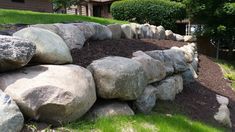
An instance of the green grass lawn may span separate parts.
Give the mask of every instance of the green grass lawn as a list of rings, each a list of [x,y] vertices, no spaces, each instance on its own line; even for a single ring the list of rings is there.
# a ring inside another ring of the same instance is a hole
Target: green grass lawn
[[[87,121],[77,122],[69,124],[62,128],[60,128],[60,130],[64,130],[76,132],[82,131],[89,132],[87,131],[108,132],[121,132],[125,131],[130,132],[222,132],[227,131],[223,128],[216,128],[201,122],[193,121],[184,116],[180,115],[169,115],[153,113],[154,114],[149,115],[145,115],[125,116],[117,116],[108,118],[108,117],[104,118],[100,118],[95,121]]]
[[[12,10],[0,9],[0,24],[37,24],[41,23],[42,24],[52,23],[67,22],[79,22],[83,21],[90,22],[94,22],[102,24],[120,23],[119,24],[127,23],[127,22],[110,19],[101,18],[95,17],[91,17],[75,15],[57,14],[47,13],[43,13],[28,11]]]
[[[216,62],[221,66],[219,67],[221,67],[225,77],[233,82],[232,83],[231,85],[234,90],[235,90],[235,61],[230,61],[220,60]]]

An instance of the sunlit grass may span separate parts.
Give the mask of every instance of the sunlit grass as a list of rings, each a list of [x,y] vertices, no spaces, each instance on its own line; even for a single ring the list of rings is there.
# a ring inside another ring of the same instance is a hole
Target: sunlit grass
[[[234,90],[235,90],[235,61],[228,61],[220,60],[216,62],[221,66],[221,67],[223,71],[225,78],[226,78],[232,81],[232,84],[231,85]]]
[[[37,24],[41,23],[43,24],[50,23],[69,22],[79,22],[83,21],[90,22],[94,22],[102,24],[120,23],[119,24],[127,23],[128,22],[110,19],[94,17],[81,16],[77,15],[56,14],[50,13],[42,13],[29,11],[15,10],[0,9],[0,24]]]
[[[66,125],[63,129],[64,129],[76,132],[83,131],[91,131],[112,132],[132,131],[137,132],[222,132],[227,131],[223,128],[216,128],[201,122],[193,121],[182,115],[169,115],[153,113],[154,114],[148,115],[144,115],[124,116],[120,116],[110,117],[100,118],[95,121],[77,121],[77,122]]]

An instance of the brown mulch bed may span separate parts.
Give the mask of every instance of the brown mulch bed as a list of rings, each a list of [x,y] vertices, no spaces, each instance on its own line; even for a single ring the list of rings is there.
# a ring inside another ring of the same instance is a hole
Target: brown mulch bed
[[[183,92],[177,96],[174,102],[182,106],[183,106],[184,110],[187,115],[193,119],[202,121],[208,123],[218,125],[218,124],[213,118],[214,114],[217,112],[219,105],[216,100],[216,93],[224,96],[229,97],[230,101],[229,108],[231,113],[231,117],[233,126],[233,131],[235,131],[235,92],[228,86],[226,81],[223,77],[220,67],[211,59],[204,55],[200,55],[199,58],[200,62],[199,63],[199,68],[198,72],[199,76],[195,83],[185,86]],[[116,56],[131,57],[133,52],[140,50],[145,51],[154,50],[158,50],[167,49],[173,46],[181,47],[187,43],[182,42],[178,42],[165,40],[152,40],[148,39],[142,40],[132,40],[122,39],[120,40],[116,40],[94,41],[88,41],[82,49],[80,50],[77,49],[72,51],[72,55],[74,60],[74,63],[84,67],[88,66],[92,61],[108,56]]]
[[[157,50],[167,49],[173,46],[181,47],[182,46],[186,44],[187,43],[182,42],[178,42],[165,40],[159,40],[161,41],[155,40],[150,40],[146,39],[140,40],[135,40],[122,39],[118,40],[114,40],[96,41],[87,41],[83,48],[79,50],[77,49],[72,50],[72,56],[75,64],[85,67],[86,67],[94,60],[95,60],[108,56],[113,56],[132,57],[133,52],[140,50],[144,51]]]
[[[182,105],[183,106],[190,117],[197,120],[201,120],[208,123],[217,124],[213,117],[214,115],[218,110],[219,105],[216,100],[216,94],[222,95],[228,97],[230,102],[229,101],[229,106],[231,118],[233,126],[233,131],[235,131],[235,93],[231,88],[226,81],[223,76],[223,74],[219,66],[215,63],[214,63],[212,59],[204,55],[199,55],[199,61],[200,59],[198,73],[199,77],[196,81],[196,82],[189,85],[185,86],[183,92],[177,96],[175,102]]]

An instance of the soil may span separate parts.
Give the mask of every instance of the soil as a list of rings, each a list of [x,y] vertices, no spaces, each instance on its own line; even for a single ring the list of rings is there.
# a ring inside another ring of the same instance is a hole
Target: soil
[[[219,105],[216,100],[216,94],[222,95],[228,97],[230,100],[229,106],[233,127],[233,131],[235,131],[235,93],[230,87],[227,82],[224,78],[222,72],[220,68],[217,64],[213,62],[213,59],[199,53],[199,63],[198,72],[199,78],[195,82],[185,86],[183,92],[176,96],[174,103],[181,105],[185,109],[183,109],[186,114],[193,119],[205,122],[210,124],[219,125],[213,118],[214,114],[218,111]],[[119,40],[115,40],[95,41],[88,41],[85,45],[81,50],[76,49],[72,51],[72,55],[74,60],[74,63],[84,67],[88,66],[92,61],[103,57],[110,56],[115,56],[132,57],[132,53],[139,50],[145,51],[154,50],[159,50],[168,49],[174,46],[180,47],[188,43],[165,40],[152,40],[148,39],[138,40],[132,40],[123,39]]]

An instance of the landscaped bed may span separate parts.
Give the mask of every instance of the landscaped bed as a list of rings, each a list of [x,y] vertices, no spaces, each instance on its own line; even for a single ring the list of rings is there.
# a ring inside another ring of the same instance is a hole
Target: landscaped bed
[[[194,120],[211,125],[216,127],[221,126],[214,120],[213,115],[217,112],[219,105],[216,100],[216,93],[230,98],[230,102],[229,107],[231,114],[231,118],[233,126],[233,130],[235,130],[235,92],[228,86],[226,81],[224,78],[219,66],[211,59],[203,55],[199,55],[199,67],[198,73],[199,77],[195,82],[185,86],[183,92],[176,96],[176,99],[173,101],[161,101],[157,100],[156,107],[154,108],[153,117],[156,117],[156,121],[158,121],[158,118],[164,116],[165,114],[169,115],[173,115],[172,119],[167,119],[170,117],[163,117],[167,120],[174,120],[179,117],[176,115],[183,115]],[[156,50],[167,49],[174,46],[180,47],[188,43],[183,42],[179,42],[166,40],[153,40],[149,39],[137,40],[120,39],[120,40],[91,41],[86,42],[85,46],[81,49],[76,49],[72,50],[72,55],[74,60],[74,64],[77,64],[84,67],[88,66],[92,61],[103,57],[110,56],[115,56],[132,57],[132,53],[139,50],[145,51],[152,50]],[[91,122],[89,123],[73,123],[70,125],[66,126],[66,128],[77,129],[82,127],[86,128],[99,126],[100,125],[95,125]],[[142,116],[137,115],[137,117],[129,118],[126,117],[114,118],[116,120],[128,121],[134,119],[139,120]],[[112,121],[112,119],[102,119],[97,121],[100,123],[108,121]],[[149,122],[149,117],[146,116],[146,120],[145,121]],[[178,129],[184,131],[184,127]],[[197,130],[205,130],[203,129],[194,129]],[[186,127],[190,127],[189,123]],[[26,126],[24,130],[26,130]]]
[[[224,78],[220,68],[213,60],[208,57],[204,55],[199,55],[199,62],[198,73],[199,77],[195,82],[185,86],[183,91],[181,94],[177,95],[175,101],[169,102],[169,108],[165,109],[164,113],[168,113],[167,109],[171,110],[171,102],[178,107],[182,107],[181,111],[186,114],[193,119],[202,121],[204,122],[218,125],[212,116],[217,112],[219,105],[216,100],[216,94],[222,95],[230,98],[230,102],[229,106],[231,114],[231,118],[233,126],[233,130],[235,130],[235,92],[228,86],[227,82]],[[116,56],[131,57],[133,52],[138,50],[147,51],[152,50],[167,49],[174,46],[180,47],[188,43],[183,42],[179,42],[166,40],[153,40],[149,39],[137,40],[132,40],[123,39],[119,40],[92,41],[87,42],[85,46],[80,50],[73,50],[72,54],[74,61],[74,63],[85,67],[89,65],[92,61],[106,56]],[[157,101],[155,110],[158,111],[158,108],[161,109],[161,103],[167,103],[160,101],[160,106]]]

